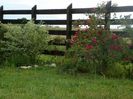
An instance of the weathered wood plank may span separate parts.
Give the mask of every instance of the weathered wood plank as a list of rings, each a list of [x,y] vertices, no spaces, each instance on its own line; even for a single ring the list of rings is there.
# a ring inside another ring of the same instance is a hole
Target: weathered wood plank
[[[111,10],[109,11],[114,12],[132,12],[133,10],[133,6],[123,6],[119,7],[111,7]],[[128,2],[128,1],[127,0],[127,2]]]
[[[31,13],[31,17],[34,22],[36,21],[36,12],[37,6],[35,5],[32,9]]]
[[[36,24],[42,23],[41,24],[49,24],[49,25],[66,25],[66,20],[37,20],[35,21]],[[24,24],[24,23],[27,23],[29,20],[26,20],[25,22],[23,19],[5,19],[3,20],[3,23],[12,23],[12,24]],[[24,21],[24,22],[23,21]]]
[[[66,45],[66,49],[68,49],[70,46],[69,39],[70,41],[71,37],[72,32],[71,34],[72,28],[72,9],[71,11],[72,7],[72,4],[70,4],[67,8],[67,26],[66,30],[67,32],[66,37],[67,41]]]
[[[3,14],[31,14],[31,11],[33,10],[5,10],[4,9]]]
[[[64,43],[57,42],[49,41],[48,44],[51,45],[64,46],[66,45],[66,42]]]
[[[109,1],[106,5],[105,20],[105,28],[106,30],[110,30],[110,18],[111,14],[110,13],[111,5],[111,1]]]
[[[41,53],[44,54],[51,55],[60,56],[64,56],[65,52],[64,51],[52,50],[54,51],[45,50]]]
[[[39,9],[35,11],[37,12],[35,13],[40,14],[66,14],[67,13],[67,9]],[[76,8],[72,9],[72,14],[76,14],[89,13],[95,13],[97,8],[95,7],[93,8]],[[114,12],[132,12],[133,10],[133,6],[122,6],[118,7],[111,7],[111,10],[109,11]],[[31,14],[32,10],[5,10],[4,9],[3,14]]]
[[[49,34],[52,35],[66,35],[66,30],[49,30]]]
[[[0,9],[0,22],[4,21],[3,20],[3,6],[1,6]]]
[[[40,24],[54,25],[66,25],[67,21],[68,20],[36,20],[35,23],[37,24],[42,23]],[[4,19],[2,23],[6,23],[19,24],[23,24],[28,22],[30,20],[16,19]],[[111,19],[110,21],[110,25],[118,25],[122,24],[123,20],[124,21],[126,20],[118,19]],[[80,20],[80,25],[90,25],[86,22],[88,21],[84,19],[82,20]],[[133,19],[127,19],[128,22],[130,22],[130,24],[133,24]],[[105,24],[101,24],[101,23],[105,23],[103,21],[105,20],[100,21],[102,22],[98,24],[100,25],[104,25]],[[72,22],[74,22],[78,21],[79,23],[79,20],[72,20]]]
[[[90,13],[95,13],[97,9],[98,8],[93,7],[95,8],[76,8],[72,9],[72,14],[77,14]]]
[[[7,24],[7,23],[18,24],[24,24],[28,22],[30,20],[17,19],[4,19],[2,23]]]
[[[52,35],[66,35],[67,33],[67,31],[65,30],[49,30],[49,34]],[[72,35],[76,32],[75,31],[71,31]]]
[[[66,14],[67,12],[67,10],[65,9],[39,9],[41,10],[37,10],[37,14]]]
[[[36,20],[35,24],[36,22],[36,24],[40,23],[50,25],[66,25],[67,21],[68,20]]]

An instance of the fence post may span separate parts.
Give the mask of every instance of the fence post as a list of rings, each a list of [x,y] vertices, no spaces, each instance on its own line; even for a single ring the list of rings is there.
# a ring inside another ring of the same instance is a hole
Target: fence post
[[[0,21],[2,24],[3,18],[3,6],[1,6],[0,9]]]
[[[67,30],[66,38],[67,40],[66,45],[66,49],[70,48],[70,42],[71,36],[72,32],[71,34],[72,30],[72,9],[71,11],[72,7],[72,4],[70,4],[67,8],[67,23],[66,32]]]
[[[0,9],[0,23],[4,22],[3,21],[3,6],[1,6]],[[4,33],[0,32],[0,39],[1,41],[4,37]]]
[[[33,22],[35,23],[36,21],[36,12],[37,6],[36,5],[32,8],[31,15],[32,13],[31,17]]]
[[[0,65],[3,59],[3,51],[1,51],[2,44],[1,41],[2,40],[4,39],[4,34],[1,30],[0,33]],[[2,23],[3,19],[3,6],[1,6],[0,9],[0,25]],[[1,25],[0,27],[1,29]]]
[[[111,5],[111,1],[109,1],[106,5],[105,20],[105,28],[106,30],[110,30],[110,18],[111,14],[110,16]]]

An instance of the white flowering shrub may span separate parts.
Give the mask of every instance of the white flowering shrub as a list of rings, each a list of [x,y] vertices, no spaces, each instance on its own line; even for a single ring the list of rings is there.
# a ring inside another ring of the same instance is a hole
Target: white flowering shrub
[[[7,27],[7,32],[4,34],[6,41],[3,41],[4,45],[6,45],[2,48],[5,52],[6,50],[6,55],[8,52],[8,57],[12,58],[17,65],[17,60],[19,60],[18,64],[19,63],[24,63],[26,61],[27,64],[27,61],[31,63],[30,64],[34,63],[38,55],[44,50],[45,50],[48,44],[49,37],[48,32],[45,27],[46,26],[37,25],[35,24],[31,21],[30,20],[27,24],[19,25],[15,25],[9,24],[5,27]]]

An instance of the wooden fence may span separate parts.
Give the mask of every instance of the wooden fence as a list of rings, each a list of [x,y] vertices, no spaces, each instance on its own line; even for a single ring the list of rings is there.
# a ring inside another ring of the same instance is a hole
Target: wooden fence
[[[71,37],[74,33],[76,31],[72,31],[72,22],[79,21],[77,20],[73,20],[72,17],[73,14],[83,14],[87,13],[92,14],[90,13],[95,13],[97,8],[72,8],[72,4],[71,4],[66,8],[68,9],[38,9],[37,11],[37,7],[36,5],[30,10],[3,10],[3,6],[0,7],[0,20],[1,22],[6,24],[7,23],[18,24],[25,23],[30,20],[28,20],[24,21],[20,19],[4,19],[4,15],[21,15],[25,14],[27,15],[31,15],[31,19],[37,24],[41,22],[48,25],[66,25],[66,30],[50,30],[49,33],[51,35],[65,35],[67,40],[71,39]],[[133,6],[129,6],[113,7],[111,5],[111,1],[109,1],[106,5],[105,17],[104,22],[105,20],[105,24],[104,24],[106,29],[110,29],[110,25],[120,25],[120,19],[111,19],[111,13],[118,12],[133,12]],[[64,20],[37,20],[37,15],[43,15],[41,14],[45,15],[50,14],[52,15],[57,14],[66,14],[66,17],[68,17]],[[44,52],[45,54],[60,55],[64,55],[65,52],[61,51],[52,51],[50,52],[45,50]],[[64,43],[66,44],[60,44],[52,43],[55,45],[59,45],[63,46],[65,45],[67,50],[69,47],[69,42]],[[1,35],[0,33],[0,39],[4,38],[3,37],[2,33]],[[120,32],[118,31],[114,33],[123,33],[124,35],[124,32]],[[128,20],[132,23],[133,23],[133,19]],[[79,20],[83,22],[87,20]]]

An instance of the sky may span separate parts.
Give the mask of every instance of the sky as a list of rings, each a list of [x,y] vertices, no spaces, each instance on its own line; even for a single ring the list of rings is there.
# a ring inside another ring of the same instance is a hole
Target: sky
[[[98,2],[99,3],[102,3],[103,1],[105,2],[110,0],[0,0],[0,6],[4,5],[4,10],[14,10],[25,9],[29,10],[30,9],[35,5],[37,5],[37,9],[63,9],[67,8],[68,5],[72,3],[73,4],[73,8],[84,8],[97,7]],[[118,6],[133,6],[133,0],[111,0],[112,2],[112,4],[118,4]],[[42,15],[37,15],[37,19],[66,19],[66,15],[44,15],[46,16]],[[32,18],[31,17],[31,15],[6,15],[5,14],[4,19],[14,18],[13,19],[26,17],[28,19]],[[83,15],[75,15],[74,14],[73,19],[84,19],[86,18],[85,14]],[[127,13],[125,14],[129,14],[131,13]]]
[[[51,9],[58,8],[56,9],[65,8],[71,3],[72,3],[74,8],[78,8],[91,7],[96,7],[97,5],[97,3],[101,3],[103,0],[4,0],[0,0],[0,5],[3,5],[4,7],[4,9],[17,9],[15,8],[20,9],[29,9],[35,5],[38,5],[36,6],[40,9]],[[113,2],[111,3],[116,3],[120,6],[122,6],[133,5],[133,0],[111,0]],[[110,0],[105,0],[103,1],[108,1]]]

